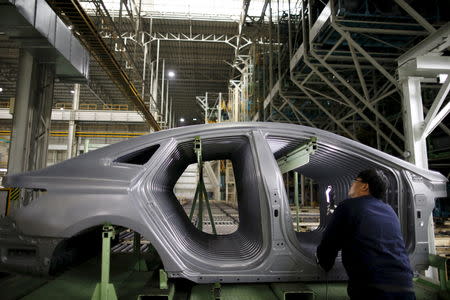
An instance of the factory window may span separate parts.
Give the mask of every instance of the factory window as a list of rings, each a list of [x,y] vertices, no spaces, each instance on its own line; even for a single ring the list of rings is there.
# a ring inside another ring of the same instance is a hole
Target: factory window
[[[138,165],[143,165],[148,162],[153,155],[157,150],[159,147],[159,145],[152,145],[154,146],[147,147],[136,151],[131,153],[129,153],[116,159],[115,162],[120,163],[124,163]]]

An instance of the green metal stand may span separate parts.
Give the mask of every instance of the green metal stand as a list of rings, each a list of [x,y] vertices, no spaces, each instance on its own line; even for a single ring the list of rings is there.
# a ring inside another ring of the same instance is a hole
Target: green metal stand
[[[145,260],[146,259],[142,258],[141,251],[141,236],[139,233],[135,232],[134,231],[133,250],[134,254],[136,258],[136,264],[135,262],[134,270],[140,272],[144,272],[148,271],[147,265]]]
[[[212,297],[215,300],[220,300],[221,298],[221,284],[219,283],[214,283],[214,284],[211,291]]]
[[[189,216],[189,219],[192,220],[194,213],[197,201],[198,200],[197,224],[197,228],[202,231],[203,227],[203,201],[204,201],[207,209],[212,228],[213,234],[217,234],[214,221],[212,214],[210,205],[203,177],[203,168],[202,151],[201,140],[199,136],[196,136],[194,142],[194,151],[197,156],[197,160],[199,176],[199,181],[197,185],[192,205]]]
[[[447,259],[446,257],[442,257],[434,254],[429,254],[429,259],[430,265],[437,268],[439,273],[439,282],[441,291],[449,291],[450,289],[450,282],[448,281],[447,270]]]
[[[96,286],[93,294],[90,300],[118,300],[117,295],[113,284],[109,283],[110,267],[110,261],[111,239],[115,237],[115,232],[113,226],[109,225],[103,225],[102,242],[102,251],[101,274],[101,281]]]
[[[168,277],[166,272],[162,269],[160,269],[159,272],[159,287],[161,290],[165,290],[168,289]]]

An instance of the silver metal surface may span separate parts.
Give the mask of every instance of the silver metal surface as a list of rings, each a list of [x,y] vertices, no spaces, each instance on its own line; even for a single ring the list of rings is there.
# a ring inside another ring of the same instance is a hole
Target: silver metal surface
[[[192,126],[158,132],[109,146],[40,170],[6,177],[5,186],[39,190],[27,205],[15,210],[11,216],[0,220],[0,269],[5,270],[38,274],[46,274],[53,262],[55,248],[69,238],[107,222],[137,231],[155,247],[169,276],[186,278],[195,282],[247,282],[310,281],[324,280],[324,272],[315,264],[314,254],[327,220],[325,190],[329,185],[333,186],[338,202],[345,198],[349,186],[356,173],[371,166],[384,170],[390,180],[390,186],[386,199],[399,216],[413,270],[425,270],[428,266],[428,239],[427,224],[436,198],[445,196],[446,178],[439,173],[426,170],[356,142],[328,132],[303,126],[272,123],[224,123],[226,124]],[[199,231],[190,221],[173,191],[175,184],[187,166],[196,161],[192,142],[197,135],[202,139],[204,161],[228,159],[232,161],[238,200],[239,226],[232,234],[214,235]],[[295,170],[314,181],[318,187],[318,201],[320,205],[320,224],[317,230],[309,232],[295,232],[292,217],[282,177],[276,160],[312,138],[317,137],[317,150],[308,163]],[[346,280],[345,272],[339,260],[328,276],[328,280]],[[143,164],[136,164],[131,157],[142,150],[151,152],[151,158]]]

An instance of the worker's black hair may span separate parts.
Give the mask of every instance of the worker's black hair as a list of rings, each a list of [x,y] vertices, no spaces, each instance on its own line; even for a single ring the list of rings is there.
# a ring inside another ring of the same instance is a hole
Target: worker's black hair
[[[361,178],[362,182],[368,183],[369,189],[370,194],[376,198],[381,199],[385,196],[388,185],[387,177],[381,170],[377,169],[367,169],[359,173],[357,177]]]

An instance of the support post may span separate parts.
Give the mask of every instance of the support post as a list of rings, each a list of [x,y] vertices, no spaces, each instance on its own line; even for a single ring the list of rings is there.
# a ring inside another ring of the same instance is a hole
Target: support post
[[[221,113],[222,115],[222,94],[220,91],[219,95],[218,108],[218,119],[217,117],[218,123],[220,123],[222,122],[222,118]]]
[[[101,274],[101,281],[96,286],[93,294],[90,300],[118,300],[117,295],[113,284],[109,283],[110,273],[110,263],[111,243],[111,239],[115,237],[115,232],[114,227],[108,224],[103,226],[102,241],[102,251]]]
[[[146,42],[144,45],[144,52],[143,63],[142,80],[141,91],[141,95],[142,99],[145,99],[145,89],[147,73],[146,66],[147,68],[147,59],[148,49],[148,45]]]
[[[13,124],[10,149],[8,160],[8,174],[20,173],[21,172],[26,171],[27,155],[26,145],[28,144],[28,109],[31,105],[30,93],[31,93],[32,76],[34,60],[32,56],[27,52],[21,49],[19,59],[18,74],[16,84],[16,93],[14,105],[13,120]]]
[[[208,102],[208,92],[206,92],[205,95],[205,124],[208,124],[208,113],[209,109]]]
[[[30,170],[38,169],[46,166],[47,162],[48,134],[50,129],[50,119],[53,96],[53,92],[55,69],[54,65],[42,63],[38,64],[30,53],[25,50],[21,49],[19,59],[19,66],[13,115],[13,124],[10,148],[8,162],[8,174],[12,174]]]
[[[305,177],[302,173],[301,175],[301,205],[304,206],[305,206],[306,199],[305,198]]]
[[[153,93],[152,93],[156,108],[157,108],[156,103],[157,105],[158,87],[158,83],[159,75],[158,77],[159,69],[159,63],[160,45],[160,41],[158,38],[157,43],[156,64],[155,68],[153,88]]]
[[[164,115],[164,110],[165,92],[165,59],[163,59],[162,67],[161,82],[161,94],[160,107],[160,111],[161,119],[163,119]]]
[[[84,153],[90,152],[89,151],[89,146],[90,142],[89,138],[85,138],[84,143]]]
[[[402,101],[405,138],[405,156],[408,161],[422,168],[428,169],[428,158],[426,146],[426,138],[422,133],[422,128],[424,120],[422,99],[421,92],[421,77],[407,76],[403,76],[403,78],[401,77],[402,90],[403,94]],[[436,254],[433,217],[432,213],[429,217],[428,228],[428,234],[429,254]],[[437,280],[437,271],[430,268],[426,271],[426,275]]]
[[[220,161],[217,161],[216,163],[215,174],[217,179],[217,183],[215,191],[216,197],[215,197],[217,201],[221,201],[221,197],[220,188],[221,184],[220,173]]]
[[[73,157],[73,150],[75,143],[76,145],[75,130],[75,114],[78,109],[79,105],[80,95],[80,84],[75,84],[74,87],[74,91],[72,105],[72,109],[70,115],[67,143],[67,159],[69,159]],[[85,147],[84,151],[86,154],[86,144]]]
[[[296,208],[296,229],[298,232],[300,228],[299,223],[299,200],[298,181],[298,172],[294,172],[294,200]],[[302,174],[301,176],[303,176]]]
[[[168,128],[168,118],[169,102],[169,80],[167,80],[166,95],[165,111],[164,118],[164,122]]]
[[[139,233],[135,232],[134,233],[133,246],[133,250],[136,261],[134,268],[135,271],[143,272],[148,271],[146,263],[144,259],[142,258],[141,253],[141,236]]]
[[[421,91],[421,78],[409,76],[407,78],[403,79],[402,86],[403,95],[402,100],[405,137],[405,156],[408,161],[422,168],[428,169],[428,161],[425,137],[421,136],[421,127],[424,121],[422,100]]]

